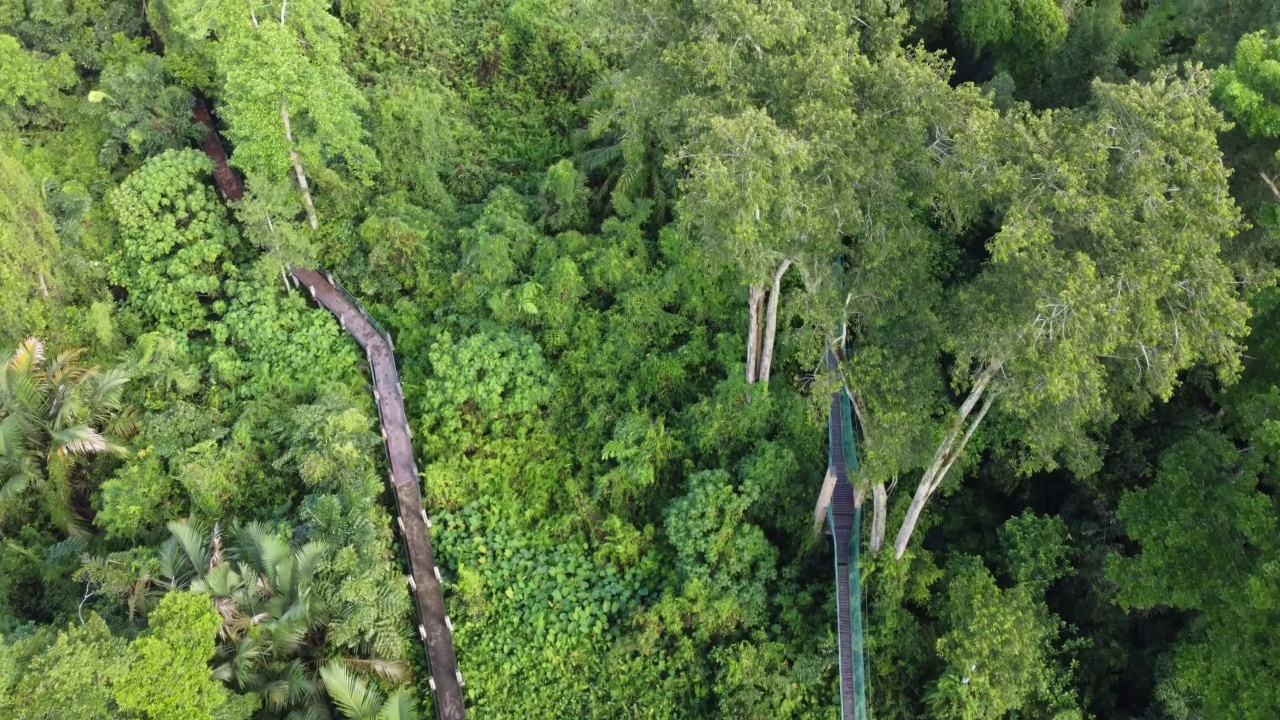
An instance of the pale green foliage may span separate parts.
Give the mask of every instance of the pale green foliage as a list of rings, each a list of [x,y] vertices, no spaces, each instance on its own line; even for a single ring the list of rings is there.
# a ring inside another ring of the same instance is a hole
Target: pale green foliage
[[[356,112],[367,104],[341,66],[338,50],[343,30],[325,5],[305,0],[288,4],[284,28],[269,14],[256,29],[249,24],[248,8],[242,4],[225,4],[218,10],[230,15],[214,25],[223,33],[218,45],[219,67],[225,76],[222,110],[228,121],[228,138],[234,145],[233,161],[251,176],[259,175],[277,182],[290,175],[289,148],[279,114],[281,98],[286,98],[296,141],[306,157],[318,161],[343,163],[356,179],[367,182],[377,170],[376,156],[363,142],[365,133]],[[259,9],[268,12],[280,9],[264,3]]]
[[[628,504],[643,496],[657,481],[657,469],[668,460],[673,448],[674,440],[668,436],[662,418],[655,420],[643,414],[631,414],[619,421],[615,427],[612,440],[605,444],[602,453],[602,459],[612,461],[615,465],[596,480],[596,494],[604,506],[620,510],[626,508]]]
[[[150,160],[111,193],[111,202],[120,231],[123,246],[111,264],[110,278],[129,292],[129,302],[160,325],[184,332],[206,330],[212,317],[227,309],[222,296],[223,277],[235,272],[229,260],[239,238],[207,180],[211,167],[209,160],[196,150],[168,151]]]
[[[1235,61],[1230,65],[1218,71],[1215,79],[1219,95],[1228,112],[1240,121],[1250,134],[1265,137],[1280,137],[1280,42],[1262,31],[1244,36],[1237,45]]]
[[[191,122],[193,98],[186,90],[170,84],[160,57],[144,50],[145,40],[130,40],[117,35],[99,79],[98,89],[90,92],[89,97],[101,119],[103,129],[109,136],[99,155],[100,162],[107,167],[115,166],[126,151],[143,158],[169,149],[180,148],[199,136],[201,127]]]
[[[964,0],[956,3],[959,29],[966,41],[978,50],[994,47],[1005,50],[1015,57],[1032,55],[1054,47],[1067,34],[1067,19],[1061,6],[1065,0]]]
[[[737,643],[715,653],[715,659],[723,665],[716,679],[715,691],[719,701],[719,717],[730,717],[745,720],[780,720],[811,717],[820,712],[820,681],[830,657],[804,654],[795,658],[795,650],[782,643],[767,641],[764,633],[755,633],[750,640]]]
[[[102,485],[100,499],[101,509],[94,518],[94,524],[105,530],[110,537],[130,540],[152,534],[162,526],[165,518],[170,516],[164,506],[172,502],[175,483],[165,472],[159,460],[150,448],[139,450],[135,458]]]
[[[0,648],[0,668],[12,663],[9,677],[0,669],[0,715],[15,720],[53,720],[63,718],[81,720],[108,720],[117,717],[112,699],[112,688],[120,682],[127,670],[124,658],[126,641],[112,636],[105,622],[97,614],[89,613],[84,623],[73,623],[49,643],[49,630],[28,638],[10,638]]]
[[[1031,590],[1024,585],[1002,591],[977,557],[962,557],[952,569],[943,604],[942,619],[948,631],[938,642],[938,653],[946,663],[946,670],[929,691],[926,700],[934,718],[961,720],[977,720],[1000,717],[1023,706],[1047,679],[1044,665],[1049,641],[1056,635],[1057,628]]]
[[[559,231],[574,229],[581,229],[587,219],[587,202],[589,194],[584,177],[569,160],[563,160],[549,167],[539,195],[544,207],[544,221],[550,230]]]
[[[230,693],[210,675],[209,662],[213,656],[220,620],[207,595],[181,592],[169,593],[148,617],[149,630],[132,643],[124,658],[127,668],[113,688],[113,694],[121,710],[149,720],[209,720],[223,716],[218,711],[230,699]]]
[[[431,208],[452,202],[445,191],[440,178],[456,151],[452,124],[454,120],[446,110],[444,95],[421,85],[386,77],[372,93],[370,119],[373,126],[372,139],[381,167],[379,178],[381,183],[405,190],[414,203]]]
[[[59,240],[49,216],[45,211],[39,187],[21,164],[0,150],[0,341],[9,346],[31,333],[43,332],[52,310],[50,298],[45,297],[45,287],[52,292],[58,292],[58,278],[54,271],[60,248]],[[5,41],[0,35],[0,46]]]
[[[1091,472],[1098,460],[1086,433],[1095,424],[1109,422],[1120,409],[1147,406],[1153,398],[1167,399],[1178,383],[1178,373],[1198,362],[1214,367],[1224,380],[1240,371],[1240,346],[1249,312],[1236,289],[1236,267],[1219,248],[1240,226],[1239,212],[1227,193],[1227,176],[1215,139],[1224,122],[1208,101],[1209,75],[1190,67],[1185,80],[1166,72],[1147,84],[1110,85],[1095,82],[1096,110],[1078,113],[1014,114],[1000,141],[1006,164],[986,186],[1000,212],[1000,229],[986,244],[991,257],[947,304],[952,333],[946,347],[958,357],[957,372],[963,378],[975,367],[998,365],[1001,369],[993,385],[1001,399],[999,408],[1014,417],[1023,470],[1054,466],[1061,457],[1077,472]]]
[[[59,92],[73,86],[76,81],[73,62],[65,53],[49,58],[24,50],[16,37],[0,33],[0,123],[19,126],[34,122],[44,122],[51,116],[49,105],[59,100]]]
[[[246,3],[224,0],[200,4],[175,2],[176,13],[186,20],[178,26],[188,40],[209,43],[221,79],[220,112],[227,125],[225,134],[234,146],[231,162],[245,172],[251,192],[250,203],[267,200],[266,213],[274,213],[282,227],[301,207],[300,202],[284,205],[281,187],[293,186],[295,179],[290,152],[296,149],[315,189],[338,183],[342,172],[362,184],[369,184],[378,170],[377,156],[365,142],[366,133],[357,114],[368,105],[341,63],[342,24],[329,13],[329,6],[317,0]],[[288,110],[293,143],[286,139],[282,105]],[[296,252],[304,252],[305,243],[284,243]],[[261,239],[274,246],[278,243],[265,234]],[[265,224],[266,215],[256,220]]]

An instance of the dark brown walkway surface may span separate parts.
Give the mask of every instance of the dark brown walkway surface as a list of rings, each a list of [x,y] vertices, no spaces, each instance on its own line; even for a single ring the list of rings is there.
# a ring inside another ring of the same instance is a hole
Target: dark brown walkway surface
[[[195,95],[192,122],[206,127],[207,133],[201,143],[201,149],[212,162],[214,166],[214,179],[220,194],[224,200],[243,200],[243,184],[228,165],[228,160],[208,107],[201,95]]]
[[[401,531],[409,561],[410,581],[420,621],[417,631],[426,648],[437,716],[441,720],[464,720],[466,716],[462,688],[463,679],[458,671],[450,621],[447,615],[419,483],[391,340],[364,311],[360,304],[329,277],[316,271],[292,268],[292,276],[322,306],[335,316],[343,328],[365,349],[374,383],[375,402],[378,408],[391,471],[390,479],[398,510],[397,523]],[[193,122],[204,125],[209,131],[200,146],[214,165],[214,180],[224,201],[243,199],[243,184],[231,169],[207,105],[197,96],[193,112]]]
[[[420,620],[419,635],[426,645],[438,717],[442,720],[462,720],[466,716],[460,677],[458,672],[450,622],[447,616],[421,493],[392,345],[358,305],[324,275],[314,270],[291,268],[292,275],[318,303],[334,315],[346,331],[366,350],[374,382],[375,401],[378,407],[391,471],[391,481],[399,510],[398,522],[409,558],[412,583]]]

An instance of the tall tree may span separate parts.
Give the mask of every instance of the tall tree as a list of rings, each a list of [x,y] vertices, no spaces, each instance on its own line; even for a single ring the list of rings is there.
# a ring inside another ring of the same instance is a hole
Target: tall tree
[[[278,247],[283,239],[278,237],[273,222],[289,220],[297,208],[280,199],[279,185],[295,183],[311,229],[319,227],[311,188],[317,174],[327,182],[336,182],[337,168],[345,169],[357,182],[370,183],[379,166],[374,151],[365,144],[365,132],[358,114],[367,104],[342,64],[340,53],[343,31],[341,23],[329,13],[329,5],[313,0],[244,3],[226,0],[195,5],[178,1],[169,9],[176,28],[189,39],[209,42],[221,80],[219,111],[228,124],[227,135],[235,147],[231,160],[246,173],[251,201],[267,204],[257,212],[268,226],[267,243]]]
[[[998,399],[1004,443],[1024,472],[1054,467],[1062,458],[1076,473],[1087,474],[1097,468],[1096,448],[1088,433],[1124,409],[1143,408],[1155,398],[1167,399],[1178,382],[1178,372],[1198,362],[1215,367],[1224,380],[1237,374],[1249,310],[1239,295],[1236,280],[1251,273],[1222,254],[1221,245],[1238,229],[1239,212],[1227,191],[1228,174],[1215,141],[1224,119],[1209,103],[1210,75],[1197,67],[1188,67],[1184,78],[1167,71],[1146,84],[1109,85],[1095,82],[1095,106],[1080,113],[1012,114],[1002,126],[994,173],[987,178],[985,206],[996,214],[997,231],[984,243],[989,258],[947,294],[948,337],[942,348],[956,359],[951,374],[961,397],[921,477],[894,544],[896,557],[904,554],[924,504],[938,488]]]
[[[928,236],[933,206],[942,200],[931,168],[941,140],[971,111],[978,98],[972,88],[951,89],[941,57],[899,47],[905,16],[882,8],[853,15],[839,4],[819,0],[776,3],[747,9],[729,4],[699,6],[670,2],[624,3],[609,6],[600,23],[625,52],[626,68],[609,82],[614,107],[596,120],[626,137],[645,136],[664,143],[667,162],[680,170],[682,195],[675,209],[679,229],[701,241],[711,262],[736,266],[747,288],[746,381],[767,381],[771,375],[784,276],[796,267],[808,294],[827,301],[796,303],[814,326],[829,329],[841,323],[841,301],[889,295],[884,290],[930,266],[935,253],[918,243]],[[854,268],[848,277],[864,283],[842,288],[839,257]],[[889,257],[900,267],[887,275],[880,272]]]

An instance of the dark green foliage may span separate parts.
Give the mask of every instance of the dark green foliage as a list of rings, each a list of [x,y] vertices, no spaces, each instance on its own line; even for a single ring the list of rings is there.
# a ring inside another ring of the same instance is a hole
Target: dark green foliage
[[[109,135],[99,155],[101,165],[114,168],[126,152],[142,159],[168,149],[182,148],[203,135],[201,128],[190,121],[193,99],[189,92],[172,84],[160,57],[142,49],[143,41],[131,41],[118,34],[99,78],[98,88],[89,94],[89,101],[97,105],[104,132]]]
[[[909,0],[743,2],[482,0],[0,1],[0,339],[9,349],[35,333],[57,348],[84,347],[74,384],[6,368],[0,406],[0,716],[241,720],[428,717],[432,709],[363,353],[330,315],[286,283],[285,263],[328,267],[391,333],[471,718],[835,718],[839,704],[831,549],[810,514],[827,463],[825,413],[841,381],[853,394],[868,538],[875,485],[888,491],[887,528],[899,528],[915,486],[935,458],[949,470],[901,550],[861,551],[872,715],[882,720],[1280,717],[1276,677],[1280,329],[1273,279],[1279,226],[1276,3],[1265,0]],[[248,197],[227,207],[189,117],[195,90],[207,99]],[[749,286],[776,300],[771,379],[744,377]],[[945,440],[982,377],[987,388],[959,447]],[[92,366],[128,368],[129,384],[106,388]],[[844,336],[839,373],[824,371],[823,348]]]

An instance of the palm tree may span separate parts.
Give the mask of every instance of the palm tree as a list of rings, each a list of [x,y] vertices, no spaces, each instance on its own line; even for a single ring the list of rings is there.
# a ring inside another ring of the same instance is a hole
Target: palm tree
[[[123,440],[134,432],[133,415],[123,409],[121,398],[128,375],[119,368],[104,370],[82,366],[77,362],[84,349],[71,350],[47,359],[43,342],[33,337],[22,342],[15,351],[0,358],[0,508],[33,488],[53,522],[75,535],[87,532],[73,507],[72,471],[77,458],[97,454],[124,454]]]
[[[320,668],[320,675],[331,699],[347,720],[416,720],[417,714],[413,700],[403,692],[397,691],[384,699],[380,691],[352,673],[347,667],[339,663],[330,663]]]
[[[600,186],[600,196],[610,192],[612,203],[617,207],[628,206],[636,200],[647,199],[653,203],[649,221],[654,228],[663,223],[672,204],[679,175],[665,163],[664,140],[652,126],[634,124],[635,120],[615,108],[609,107],[612,102],[611,86],[607,81],[594,88],[583,101],[584,110],[591,115],[587,126],[575,132],[574,142],[578,149],[577,163],[584,172],[603,171],[605,176]]]
[[[224,547],[221,527],[193,521],[169,523],[171,537],[160,549],[160,573],[170,589],[184,588],[209,594],[222,619],[213,675],[241,693],[256,693],[263,699],[265,718],[280,717],[299,720],[329,716],[316,670],[329,659],[323,656],[323,631],[329,613],[318,593],[313,592],[313,579],[326,547],[321,542],[310,542],[296,549],[262,523],[232,524],[229,546]],[[395,682],[403,681],[408,672],[402,663],[373,659],[351,658],[346,662],[380,674]]]

